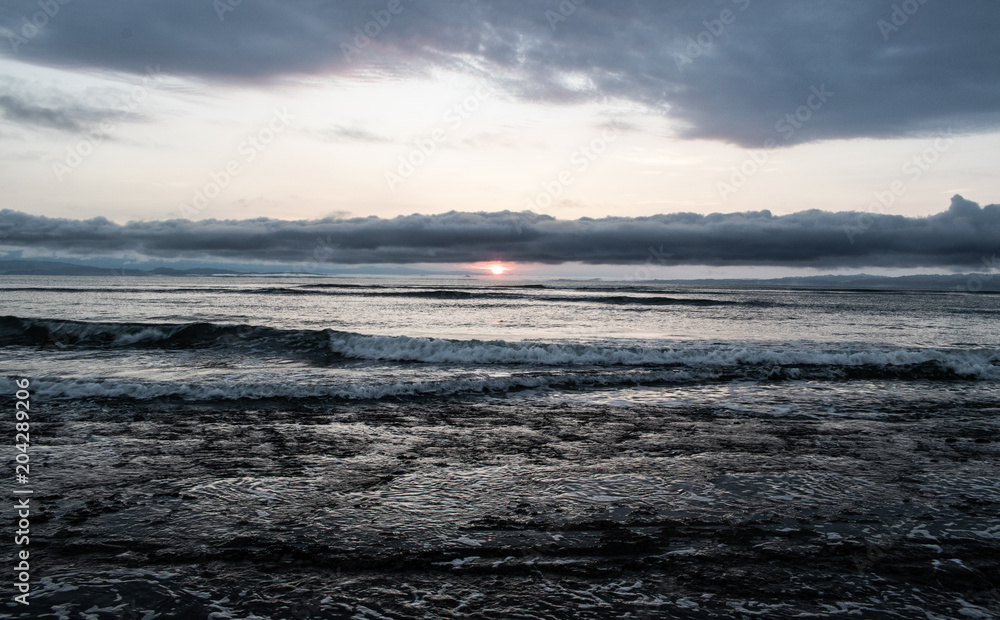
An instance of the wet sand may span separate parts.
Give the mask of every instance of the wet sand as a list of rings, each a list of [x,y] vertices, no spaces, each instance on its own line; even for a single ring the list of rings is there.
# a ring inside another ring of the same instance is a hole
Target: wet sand
[[[968,398],[942,403],[894,403],[888,395],[879,414],[781,415],[708,406],[619,406],[490,398],[356,403],[313,401],[237,401],[197,404],[166,400],[47,403],[32,427],[33,512],[31,614],[7,606],[10,617],[88,618],[659,618],[764,617],[985,618],[1000,613],[1000,479],[997,404]]]

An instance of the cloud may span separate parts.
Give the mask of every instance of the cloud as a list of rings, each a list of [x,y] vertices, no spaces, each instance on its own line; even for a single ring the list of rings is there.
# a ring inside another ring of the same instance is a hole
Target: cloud
[[[142,74],[148,64],[198,79],[262,84],[294,76],[344,74],[374,70],[403,76],[426,75],[434,67],[463,72],[494,81],[520,99],[558,103],[624,98],[670,116],[684,137],[718,140],[754,147],[773,137],[780,146],[837,138],[914,136],[951,128],[958,134],[1000,128],[1000,36],[1000,6],[993,0],[963,0],[960,10],[941,0],[830,0],[805,4],[797,0],[707,0],[686,2],[590,0],[577,6],[575,0],[399,0],[401,11],[391,16],[388,0],[263,0],[244,2],[221,14],[206,0],[110,0],[96,5],[74,1],[61,6],[35,37],[20,46],[16,58],[49,65],[106,69]],[[16,34],[39,9],[35,0],[6,0],[0,10],[0,24]],[[807,110],[812,87],[824,87],[834,95],[818,110]],[[810,117],[790,135],[776,127],[783,117]]]
[[[24,124],[67,132],[77,133],[83,130],[81,122],[87,120],[90,115],[86,113],[81,115],[79,109],[61,109],[38,106],[13,96],[7,95],[0,95],[0,114],[9,121],[19,124]]]
[[[0,95],[0,117],[15,125],[54,130],[74,134],[87,132],[104,120],[127,120],[131,122],[149,121],[147,117],[128,110],[127,114],[123,113],[126,108],[80,102],[63,93],[57,93],[43,98],[51,100],[43,104],[37,102],[38,96],[32,97],[27,94],[24,86],[20,85],[17,92],[13,92],[8,85],[0,85],[9,92]]]
[[[387,143],[395,142],[392,139],[367,130],[362,128],[337,125],[328,128],[316,131],[315,135],[321,139],[328,142],[346,142]]]
[[[847,212],[806,211],[778,217],[767,211],[730,214],[666,214],[647,217],[563,220],[528,212],[467,213],[453,212],[437,215],[412,215],[386,219],[376,217],[306,221],[288,221],[272,219],[132,222],[121,226],[101,217],[83,221],[36,216],[10,210],[0,211],[0,242],[6,247],[22,247],[74,256],[99,256],[124,251],[151,258],[310,263],[321,257],[324,262],[347,264],[382,263],[457,263],[495,260],[544,263],[636,264],[651,258],[671,265],[769,265],[828,268],[853,267],[942,267],[973,268],[992,263],[1000,246],[1000,205],[979,206],[956,195],[947,211],[926,218]]]

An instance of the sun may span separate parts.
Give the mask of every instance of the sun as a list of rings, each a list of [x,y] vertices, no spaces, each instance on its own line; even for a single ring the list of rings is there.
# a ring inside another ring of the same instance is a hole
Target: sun
[[[469,266],[487,275],[500,276],[507,274],[511,271],[511,267],[506,264],[502,261],[492,261],[488,262],[480,262]]]

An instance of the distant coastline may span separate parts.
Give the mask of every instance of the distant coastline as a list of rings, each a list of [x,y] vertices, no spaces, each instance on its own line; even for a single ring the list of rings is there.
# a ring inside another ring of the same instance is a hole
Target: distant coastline
[[[48,260],[0,260],[0,276],[139,276],[198,277],[221,276],[373,276],[425,276],[458,277],[472,274],[468,272],[442,271],[438,272],[402,267],[361,267],[333,269],[320,273],[305,271],[298,272],[286,271],[244,271],[213,267],[172,268],[168,267],[157,267],[148,269],[105,267],[77,264]]]

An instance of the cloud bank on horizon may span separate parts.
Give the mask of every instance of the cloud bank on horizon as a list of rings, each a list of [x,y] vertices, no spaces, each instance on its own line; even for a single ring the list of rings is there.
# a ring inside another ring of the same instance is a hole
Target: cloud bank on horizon
[[[789,101],[806,103],[810,85],[832,93],[838,102],[810,121],[808,132],[792,132],[782,144],[857,137],[884,138],[924,135],[948,126],[958,133],[1000,128],[1000,14],[994,0],[964,0],[960,5],[930,0],[901,0],[892,3],[837,0],[809,4],[794,1],[726,0],[683,2],[596,0],[373,0],[354,2],[327,0],[170,0],[83,2],[76,0],[6,0],[0,8],[0,54],[46,66],[144,74],[149,66],[160,65],[165,72],[211,82],[264,85],[288,78],[375,73],[403,78],[424,75],[436,69],[462,72],[495,83],[521,100],[564,103],[620,98],[678,120],[682,137],[758,147],[775,133],[775,120],[789,112]],[[0,112],[9,120],[71,131],[94,115],[84,104],[40,108],[10,92],[0,99]]]
[[[1000,245],[1000,204],[981,206],[956,195],[947,211],[925,218],[855,212],[835,213],[813,210],[776,217],[768,211],[709,215],[682,213],[633,218],[617,217],[560,220],[529,212],[470,213],[456,212],[434,215],[293,221],[271,219],[131,222],[121,226],[104,218],[75,220],[31,215],[7,209],[0,211],[0,249],[24,248],[66,256],[86,257],[125,254],[146,258],[309,263],[317,260],[337,264],[410,263],[463,263],[491,261],[556,264],[574,262],[593,264],[643,263],[651,253],[665,265],[776,265],[794,267],[916,267],[993,268]]]

